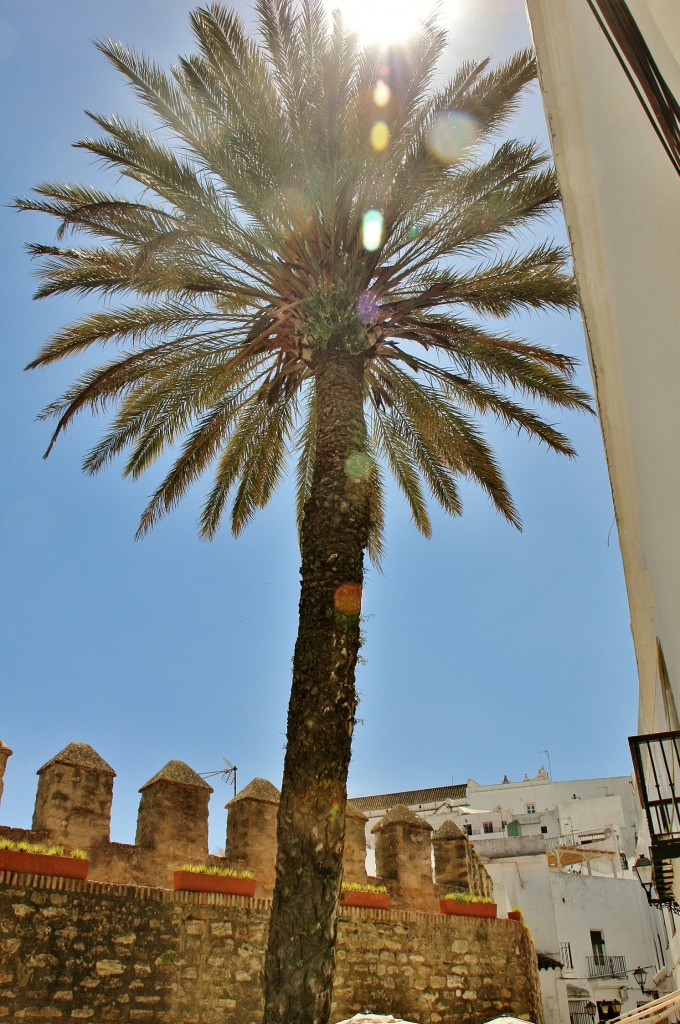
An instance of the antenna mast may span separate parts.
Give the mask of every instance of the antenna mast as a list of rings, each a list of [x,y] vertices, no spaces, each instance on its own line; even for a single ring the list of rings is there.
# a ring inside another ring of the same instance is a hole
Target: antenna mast
[[[236,797],[237,789],[237,767],[224,757],[222,757],[225,767],[214,771],[198,773],[204,778],[220,776],[225,783],[233,782],[234,798]]]

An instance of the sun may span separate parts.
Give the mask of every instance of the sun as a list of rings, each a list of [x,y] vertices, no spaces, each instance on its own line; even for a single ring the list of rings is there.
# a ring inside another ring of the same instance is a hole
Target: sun
[[[328,8],[340,11],[349,30],[356,32],[362,45],[378,45],[384,47],[407,43],[410,37],[417,34],[427,13],[417,1],[411,0],[330,0]]]

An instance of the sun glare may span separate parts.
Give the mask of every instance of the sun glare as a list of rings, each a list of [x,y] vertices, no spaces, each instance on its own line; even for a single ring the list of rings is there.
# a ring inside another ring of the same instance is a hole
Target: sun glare
[[[413,0],[336,0],[335,4],[331,0],[330,7],[339,9],[350,30],[356,32],[363,45],[379,45],[384,47],[407,43],[409,38],[417,33],[426,14],[421,5]]]

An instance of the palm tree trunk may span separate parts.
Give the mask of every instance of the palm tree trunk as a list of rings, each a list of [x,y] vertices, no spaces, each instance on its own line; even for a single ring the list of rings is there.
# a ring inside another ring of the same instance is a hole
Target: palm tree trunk
[[[298,636],[295,649],[283,780],[278,819],[276,878],[264,972],[265,1024],[325,1024],[330,1013],[345,826],[346,785],[356,704],[354,677],[359,645],[359,617],[363,571],[363,553],[367,542],[370,465],[366,455],[363,404],[363,356],[329,348],[315,355],[317,400],[316,455],[310,495],[305,507],[301,536],[302,576]]]

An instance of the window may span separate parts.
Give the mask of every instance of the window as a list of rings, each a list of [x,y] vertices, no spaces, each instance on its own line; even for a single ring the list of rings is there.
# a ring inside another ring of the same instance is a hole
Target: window
[[[591,1021],[594,1021],[594,1015],[592,1018],[588,1013],[586,1007],[589,1001],[585,998],[575,999],[568,999],[570,1018],[570,1024],[590,1024]]]
[[[548,830],[548,827],[544,825],[542,825],[541,828],[541,833],[543,834],[547,834]]]
[[[535,804],[533,803],[527,803],[526,808],[526,813],[529,814],[535,814],[536,812]]]
[[[603,966],[605,962],[606,952],[604,936],[602,932],[591,930],[590,933],[591,944],[593,952],[594,961],[596,966]]]
[[[565,969],[573,970],[573,963],[570,942],[560,942],[560,958]]]
[[[472,825],[469,823],[465,823],[464,826],[465,833],[469,836],[473,835],[472,834]]]
[[[490,834],[494,832],[493,822],[483,822],[483,833]]]

